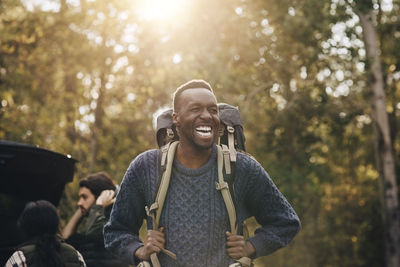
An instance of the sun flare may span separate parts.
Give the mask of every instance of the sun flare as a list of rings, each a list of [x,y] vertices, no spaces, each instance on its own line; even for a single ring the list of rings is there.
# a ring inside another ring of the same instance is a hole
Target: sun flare
[[[178,15],[184,8],[186,0],[142,0],[135,9],[136,9],[138,15],[144,19],[151,21],[152,20],[166,20],[171,19]]]

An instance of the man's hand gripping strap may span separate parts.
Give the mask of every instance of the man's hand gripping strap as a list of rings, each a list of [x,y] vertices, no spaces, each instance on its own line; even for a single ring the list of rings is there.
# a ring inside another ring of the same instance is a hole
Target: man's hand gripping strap
[[[166,159],[166,168],[162,176],[156,197],[154,203],[150,206],[150,210],[146,205],[146,212],[148,216],[152,218],[153,230],[158,230],[159,222],[162,210],[169,185],[174,157],[177,146],[180,142],[176,141],[162,148],[162,155],[161,164],[164,165]],[[156,253],[150,254],[150,256],[153,267],[159,267],[161,266],[157,257]],[[166,249],[161,249],[161,251],[176,260],[176,254]],[[144,261],[142,266],[145,267],[149,266],[147,262]]]
[[[218,163],[218,183],[216,183],[216,189],[221,191],[229,217],[231,230],[232,234],[237,235],[237,223],[236,212],[234,204],[230,193],[228,183],[224,181],[223,173],[223,169],[224,163],[227,174],[231,173],[229,157],[231,154],[231,149],[229,149],[223,145],[223,147],[217,145],[218,151],[217,161]],[[228,267],[248,267],[252,266],[252,260],[247,257],[242,257]],[[236,155],[234,159],[231,158],[231,161],[236,161]]]

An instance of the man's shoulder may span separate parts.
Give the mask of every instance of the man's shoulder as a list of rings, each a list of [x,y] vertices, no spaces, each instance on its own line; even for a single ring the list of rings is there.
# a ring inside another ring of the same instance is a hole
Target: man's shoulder
[[[67,251],[71,251],[75,252],[76,251],[75,247],[70,244],[69,245],[66,241],[62,240],[61,242],[60,240],[60,245],[61,249]]]
[[[257,164],[255,165],[260,165],[260,164],[256,159],[255,157],[248,153],[243,151],[237,151],[237,163],[244,166],[252,165]]]
[[[159,149],[150,149],[145,151],[139,154],[133,159],[132,163],[139,162],[141,163],[146,162],[151,162],[158,159]]]
[[[262,164],[259,162],[257,160],[254,156],[246,152],[237,152],[236,170],[240,175],[249,176],[249,174],[251,174],[250,176],[258,174],[264,176],[264,173],[268,175]]]
[[[128,170],[134,171],[152,169],[156,169],[158,165],[159,150],[157,149],[151,149],[143,152],[142,152],[135,157],[130,164]]]
[[[159,153],[159,149],[149,149],[145,151],[144,151],[140,153],[139,153],[137,157],[142,157],[151,156],[155,155]]]
[[[35,251],[36,247],[36,244],[28,242],[23,244],[17,249],[21,251],[25,254],[31,253],[31,252]]]

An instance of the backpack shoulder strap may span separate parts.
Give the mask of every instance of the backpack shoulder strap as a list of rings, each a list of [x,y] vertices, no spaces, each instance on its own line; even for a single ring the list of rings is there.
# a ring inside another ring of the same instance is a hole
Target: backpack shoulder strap
[[[149,209],[146,205],[146,211],[148,216],[152,217],[153,222],[153,229],[158,229],[158,226],[161,214],[165,199],[168,189],[170,180],[173,161],[176,149],[179,142],[177,140],[176,142],[170,143],[165,146],[161,148],[161,159],[159,174],[161,178],[159,182],[158,190],[153,204],[152,204]]]
[[[234,193],[234,179],[236,168],[236,150],[232,147],[228,147],[223,144],[217,146],[218,150],[218,154],[217,158],[218,164],[218,182],[216,182],[216,189],[220,191],[223,197],[228,214],[230,223],[231,233],[234,234],[238,234],[238,229],[236,213],[234,198],[232,198],[231,192]],[[252,260],[248,257],[242,257],[234,261],[236,262],[232,264],[228,267],[252,267]],[[247,227],[243,222],[243,234],[245,239],[249,238],[248,237],[248,232]],[[224,176],[228,179],[224,180]],[[231,155],[234,153],[234,156]]]
[[[236,206],[235,197],[234,185],[236,170],[236,155],[236,151],[234,147],[230,148],[226,145],[225,144],[221,144],[222,151],[223,155],[223,176],[224,180],[228,183],[229,189],[234,206]],[[231,157],[234,153],[235,157]]]
[[[216,182],[216,189],[221,191],[222,196],[229,216],[230,226],[232,234],[237,234],[237,224],[236,211],[234,203],[229,189],[229,184],[224,180],[223,169],[225,165],[225,172],[231,174],[229,154],[229,150],[221,146],[217,146],[218,150],[217,160],[218,168],[218,182]]]
[[[234,135],[235,131],[234,127],[228,125],[226,128],[227,128],[228,134],[228,146],[230,154],[230,155],[232,162],[236,162],[236,152],[234,144]]]
[[[179,141],[175,141],[164,146],[160,149],[161,154],[160,156],[159,171],[159,175],[162,178],[159,181],[157,194],[153,203],[149,209],[146,205],[145,209],[148,216],[152,218],[153,231],[154,230],[158,229],[159,222],[161,214],[165,199],[168,189],[170,180],[173,161],[176,149]],[[161,267],[156,253],[154,253],[149,256],[154,267]],[[162,249],[162,252],[174,259],[176,259],[176,254],[166,249]],[[143,264],[143,266],[149,266],[149,262],[144,261],[139,264]]]

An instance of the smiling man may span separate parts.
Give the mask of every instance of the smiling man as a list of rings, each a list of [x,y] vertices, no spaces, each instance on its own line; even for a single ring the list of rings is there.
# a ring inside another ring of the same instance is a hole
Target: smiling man
[[[177,266],[210,266],[226,267],[234,263],[234,259],[245,257],[257,257],[266,255],[288,244],[300,229],[300,222],[295,212],[258,162],[244,153],[237,153],[235,188],[235,197],[237,216],[240,222],[253,215],[261,226],[250,239],[245,240],[243,236],[231,234],[228,214],[221,194],[215,187],[218,177],[216,140],[220,123],[216,98],[210,85],[202,80],[193,80],[177,88],[173,101],[173,119],[179,138],[167,194],[160,218],[160,229],[148,230],[145,240],[141,241],[139,237],[139,230],[146,215],[145,206],[151,206],[158,187],[158,168],[160,154],[158,150],[149,150],[137,156],[127,170],[109,220],[104,229],[105,246],[126,261],[135,265],[144,260],[149,260],[151,254],[157,253],[162,267]],[[178,258],[173,259],[165,253],[165,249],[174,252]]]

